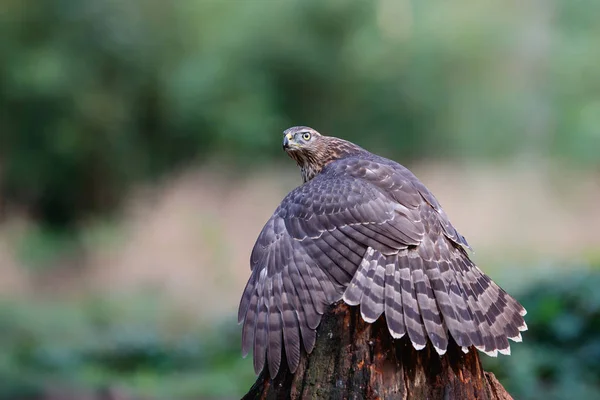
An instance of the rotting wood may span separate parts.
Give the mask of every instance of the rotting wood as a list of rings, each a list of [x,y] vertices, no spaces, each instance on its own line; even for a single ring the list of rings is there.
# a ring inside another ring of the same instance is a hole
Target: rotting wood
[[[290,373],[284,359],[278,375],[271,381],[267,368],[262,372],[253,386],[243,399],[420,399],[467,400],[471,399],[492,400],[508,400],[512,399],[493,374],[483,371],[478,353],[473,347],[466,355],[452,339],[446,354],[440,357],[430,344],[420,351],[415,350],[406,336],[398,340],[393,340],[389,333],[383,316],[371,325],[362,320],[358,307],[350,307],[340,302],[332,307],[324,316],[318,330],[318,337],[313,351],[308,357],[304,351],[295,375]]]

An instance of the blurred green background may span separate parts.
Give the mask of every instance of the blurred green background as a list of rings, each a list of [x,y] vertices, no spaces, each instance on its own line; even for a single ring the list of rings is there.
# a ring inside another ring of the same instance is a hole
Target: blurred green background
[[[156,399],[239,398],[255,380],[250,359],[241,359],[236,306],[249,272],[248,257],[258,232],[286,192],[300,183],[299,173],[281,150],[281,131],[292,125],[310,125],[325,134],[343,137],[409,166],[434,192],[459,230],[469,239],[479,265],[527,307],[529,330],[510,356],[483,360],[516,399],[600,398],[600,46],[600,1],[533,0],[500,2],[379,0],[375,1],[323,1],[2,0],[0,12],[0,399]]]

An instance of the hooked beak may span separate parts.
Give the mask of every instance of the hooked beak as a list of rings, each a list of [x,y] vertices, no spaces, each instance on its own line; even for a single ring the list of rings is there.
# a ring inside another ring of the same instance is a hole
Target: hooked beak
[[[293,137],[291,133],[289,133],[285,135],[283,141],[283,149],[286,150],[290,149],[292,146],[292,141]]]

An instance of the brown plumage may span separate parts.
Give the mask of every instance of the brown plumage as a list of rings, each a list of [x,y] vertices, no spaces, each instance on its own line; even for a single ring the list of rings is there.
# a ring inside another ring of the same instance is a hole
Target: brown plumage
[[[255,370],[258,374],[267,363],[272,378],[278,373],[283,350],[292,373],[297,368],[302,347],[310,353],[314,345],[321,316],[329,305],[342,299],[348,304],[359,306],[364,321],[373,322],[384,314],[390,334],[397,339],[407,334],[415,349],[422,349],[429,339],[440,355],[445,353],[450,335],[466,351],[470,345],[490,355],[510,354],[508,340],[521,341],[520,331],[526,330],[525,309],[471,262],[466,249],[470,247],[465,238],[457,232],[434,196],[409,170],[395,162],[373,154],[348,141],[322,135],[309,127],[293,127],[284,132],[283,148],[300,168],[304,183],[286,196],[260,233],[251,255],[251,274],[240,303],[238,318],[243,325],[242,346],[244,356],[253,348]]]

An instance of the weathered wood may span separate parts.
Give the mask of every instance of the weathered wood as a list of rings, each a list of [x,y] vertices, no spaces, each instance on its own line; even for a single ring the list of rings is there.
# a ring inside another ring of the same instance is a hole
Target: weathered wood
[[[291,374],[283,362],[279,374],[271,381],[266,367],[244,399],[443,399],[460,399],[505,400],[512,399],[493,375],[483,371],[478,352],[473,348],[466,354],[451,340],[446,354],[440,357],[430,344],[420,351],[414,349],[406,336],[398,340],[392,340],[383,316],[373,324],[364,323],[357,308],[338,303],[327,312],[320,325],[315,349],[308,357],[304,352],[296,374]]]

